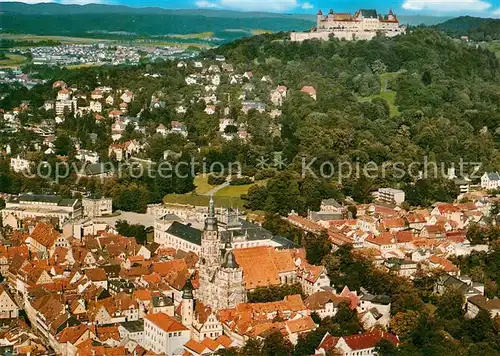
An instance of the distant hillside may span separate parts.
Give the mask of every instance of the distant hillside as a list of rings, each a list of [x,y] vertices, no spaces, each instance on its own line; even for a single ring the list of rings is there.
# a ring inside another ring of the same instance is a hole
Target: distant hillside
[[[5,33],[81,37],[124,39],[132,39],[141,37],[154,37],[179,42],[188,41],[171,36],[178,34],[184,35],[188,34],[211,33],[211,38],[193,37],[195,42],[207,43],[216,45],[252,35],[252,30],[283,31],[301,31],[310,29],[315,23],[315,16],[306,14],[282,14],[259,12],[245,12],[203,9],[176,10],[153,7],[134,8],[125,6],[93,4],[81,5],[66,5],[54,3],[27,4],[19,2],[0,2],[0,32]],[[448,18],[425,16],[400,16],[401,22],[413,25],[425,24],[434,25]]]
[[[140,15],[144,14],[198,16],[224,18],[228,17],[233,18],[253,18],[257,17],[288,18],[306,19],[311,21],[315,19],[315,15],[294,15],[260,12],[244,12],[224,10],[204,9],[168,9],[156,7],[131,7],[120,5],[88,4],[84,5],[77,5],[50,3],[46,3],[28,4],[20,2],[0,2],[1,11],[7,13],[15,13],[29,15],[56,15],[79,14],[136,14]]]
[[[188,35],[204,33],[211,33],[209,38],[200,38],[193,35],[194,41],[189,42],[207,43],[215,45],[231,41],[243,37],[252,35],[252,30],[264,30],[276,32],[296,30],[300,31],[309,29],[314,25],[313,17],[306,16],[253,12],[253,13],[229,11],[207,10],[172,10],[157,8],[132,8],[124,6],[118,6],[91,4],[87,5],[64,5],[52,3],[30,4],[10,2],[1,2],[0,25],[3,33],[102,38],[125,39],[152,37],[177,42],[186,42],[186,38],[180,39],[172,35]]]
[[[500,40],[500,19],[482,18],[466,16],[461,16],[463,17],[454,18],[437,25],[433,27],[445,32],[449,35],[454,37],[467,36],[472,40],[477,41],[483,41]]]

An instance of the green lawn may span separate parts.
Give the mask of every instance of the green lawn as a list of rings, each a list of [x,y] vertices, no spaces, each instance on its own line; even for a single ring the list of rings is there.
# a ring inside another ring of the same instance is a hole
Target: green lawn
[[[183,39],[207,39],[213,37],[214,33],[212,32],[202,32],[202,33],[182,34],[175,34],[170,36],[173,37]]]
[[[45,41],[49,40],[56,41],[67,44],[82,44],[102,42],[111,42],[112,40],[107,39],[91,38],[77,37],[55,36],[46,36],[26,34],[9,34],[5,33],[0,35],[0,39],[5,38],[3,39],[8,39],[30,41]]]
[[[251,186],[256,185],[264,185],[267,183],[267,179],[263,180],[257,181],[256,182],[252,184],[236,186],[232,186],[230,185],[226,187],[221,189],[215,193],[215,196],[237,197],[239,197],[242,195],[247,194]]]
[[[16,54],[6,54],[7,59],[0,59],[0,68],[16,67],[21,65],[27,61],[26,57]]]
[[[262,29],[252,29],[251,32],[253,36],[258,35],[264,34],[268,34],[273,33],[273,31]]]
[[[398,107],[395,105],[396,93],[395,91],[387,89],[388,81],[395,79],[400,74],[397,72],[391,72],[380,75],[381,83],[381,90],[380,94],[368,96],[369,97],[361,97],[358,99],[362,102],[370,101],[376,98],[381,98],[385,100],[389,104],[390,112],[390,116],[393,117],[399,114]]]
[[[363,102],[370,101],[375,98],[381,98],[385,100],[386,100],[389,105],[390,111],[390,116],[393,117],[399,114],[399,112],[398,108],[395,104],[396,94],[396,92],[391,90],[386,90],[388,91],[381,91],[381,93],[377,95],[367,96],[369,97],[362,97],[358,99]]]
[[[170,194],[164,197],[164,203],[169,203],[186,204],[198,206],[208,206],[210,200],[209,196],[193,194],[194,193],[189,193],[185,194]],[[239,208],[243,208],[244,201],[238,197],[218,196],[214,196],[214,201],[216,206]]]
[[[164,202],[167,203],[186,204],[198,206],[208,206],[210,197],[202,194],[209,191],[214,187],[207,184],[207,178],[202,176],[197,176],[194,183],[197,187],[194,192],[183,194],[170,194],[164,197]],[[252,184],[239,186],[228,186],[216,192],[214,196],[214,201],[216,206],[239,208],[243,209],[244,200],[241,199],[241,195],[246,194],[252,185],[262,185],[266,184],[267,180],[261,180]]]
[[[216,187],[216,186],[208,184],[208,176],[206,175],[197,175],[194,180],[194,184],[196,188],[195,192],[200,195],[206,194],[207,193],[211,190]]]
[[[249,189],[252,185],[248,185],[232,186],[230,185],[226,187],[221,189],[215,193],[215,196],[219,196],[224,197],[222,196],[229,197],[239,197],[244,194],[247,194]]]

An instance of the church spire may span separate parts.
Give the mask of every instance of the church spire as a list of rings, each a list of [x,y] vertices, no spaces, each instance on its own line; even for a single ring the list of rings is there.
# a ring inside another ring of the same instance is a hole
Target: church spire
[[[217,218],[215,214],[215,209],[214,204],[213,195],[211,195],[208,212],[208,216],[205,220],[205,230],[208,231],[216,231],[217,229]]]
[[[185,284],[182,290],[182,299],[193,299],[193,288],[194,290],[191,280],[191,276],[189,276],[185,283]]]
[[[209,210],[209,217],[215,217],[215,210],[214,205],[213,194],[210,195]]]

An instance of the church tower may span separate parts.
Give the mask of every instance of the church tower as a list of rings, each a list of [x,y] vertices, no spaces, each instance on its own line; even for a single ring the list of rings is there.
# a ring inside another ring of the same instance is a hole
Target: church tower
[[[218,229],[218,221],[215,212],[213,197],[211,197],[209,205],[208,215],[205,220],[204,230],[202,234],[201,243],[201,249],[199,258],[200,272],[200,286],[198,290],[198,298],[203,302],[211,306],[214,305],[216,298],[216,290],[215,285],[216,273],[221,261],[221,242]]]
[[[189,277],[186,282],[183,288],[182,293],[182,305],[181,310],[182,324],[188,328],[192,328],[194,308],[193,286],[191,281],[191,277]]]
[[[246,295],[243,282],[243,272],[236,260],[232,249],[231,242],[227,240],[225,247],[225,253],[223,261],[217,275],[217,297],[218,295],[217,306],[218,309],[225,308],[233,308],[242,303],[246,303]]]

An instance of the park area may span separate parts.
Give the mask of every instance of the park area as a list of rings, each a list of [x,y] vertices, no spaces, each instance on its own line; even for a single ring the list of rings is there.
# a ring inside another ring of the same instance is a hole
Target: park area
[[[194,181],[196,187],[195,191],[184,194],[170,194],[164,197],[164,202],[167,203],[186,204],[198,206],[208,206],[211,192],[213,193],[214,201],[216,206],[239,208],[242,209],[245,201],[240,196],[247,194],[249,189],[254,185],[265,185],[268,180],[263,180],[257,181],[252,184],[238,185],[217,186],[208,184],[208,175],[198,175]]]

